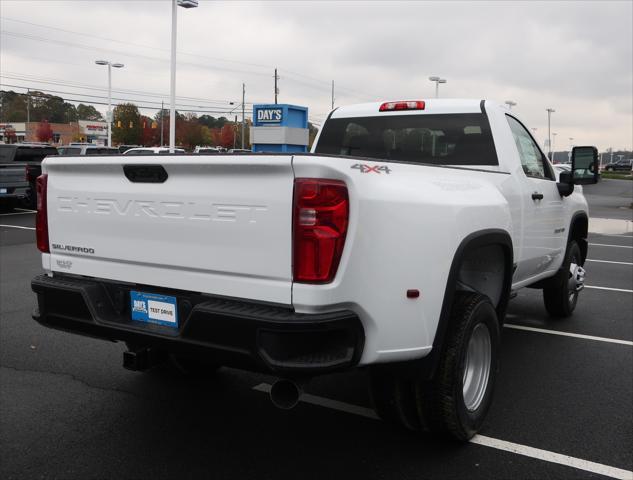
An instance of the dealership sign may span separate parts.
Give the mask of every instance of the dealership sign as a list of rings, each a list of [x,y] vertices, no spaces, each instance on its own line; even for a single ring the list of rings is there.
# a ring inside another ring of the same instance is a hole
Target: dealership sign
[[[257,123],[281,123],[283,119],[283,110],[280,108],[271,108],[269,109],[263,109],[257,110]]]

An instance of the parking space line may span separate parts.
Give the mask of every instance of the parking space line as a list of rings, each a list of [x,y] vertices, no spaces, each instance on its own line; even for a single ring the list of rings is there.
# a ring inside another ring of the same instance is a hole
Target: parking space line
[[[563,336],[565,336],[583,339],[624,345],[633,346],[633,341],[622,340],[604,337],[594,336],[554,330],[548,329],[544,329],[514,324],[505,323],[503,326],[506,328],[541,333]]]
[[[35,227],[28,227],[22,226],[8,225],[0,224],[0,227],[9,228],[21,229],[28,230],[35,230]]]
[[[476,435],[469,441],[471,443],[528,457],[606,476],[617,479],[630,480],[633,476],[633,471],[630,471],[553,452],[480,435]],[[368,408],[309,394],[304,394],[299,398],[302,402],[352,414],[375,420],[380,419],[373,409]],[[271,385],[267,383],[261,383],[253,387],[253,390],[265,393],[270,393]]]
[[[37,210],[28,209],[20,208],[16,208],[13,210],[20,211],[30,213],[37,213]]]
[[[633,249],[633,246],[616,245],[608,244],[593,243],[589,243],[590,246],[600,246],[605,247],[624,248]]]
[[[588,259],[585,261],[591,262],[606,263],[610,264],[614,264],[629,265],[629,266],[633,265],[633,263],[631,262],[610,261],[605,260],[589,259]]]
[[[626,470],[557,453],[493,438],[480,435],[476,435],[469,441],[472,443],[537,459],[570,467],[577,469],[618,479],[629,480],[633,477],[633,471]]]
[[[622,292],[629,293],[633,293],[633,290],[629,289],[623,289],[619,288],[607,287],[593,286],[585,285],[585,287],[584,288],[601,290],[612,291]]]
[[[25,211],[21,211],[19,212],[1,213],[0,212],[0,216],[5,216],[24,215],[33,214],[37,212]]]

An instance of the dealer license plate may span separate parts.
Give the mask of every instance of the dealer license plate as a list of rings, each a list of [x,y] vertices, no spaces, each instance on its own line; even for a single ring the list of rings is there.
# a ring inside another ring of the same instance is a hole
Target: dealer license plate
[[[131,291],[130,296],[132,320],[148,323],[151,323],[173,327],[178,327],[177,301],[176,297],[135,291]]]

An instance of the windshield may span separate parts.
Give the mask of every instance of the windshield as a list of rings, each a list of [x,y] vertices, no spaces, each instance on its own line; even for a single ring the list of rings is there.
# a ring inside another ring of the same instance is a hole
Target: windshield
[[[60,154],[63,155],[80,154],[81,152],[81,148],[75,147],[63,147],[58,149]]]
[[[14,161],[19,162],[40,162],[47,156],[58,155],[58,152],[56,148],[52,147],[36,148],[38,147],[18,147],[16,151]]]
[[[499,165],[487,117],[482,114],[438,114],[436,115],[390,115],[371,117],[331,119],[325,123],[315,151],[316,153],[363,157],[419,163],[443,165]]]

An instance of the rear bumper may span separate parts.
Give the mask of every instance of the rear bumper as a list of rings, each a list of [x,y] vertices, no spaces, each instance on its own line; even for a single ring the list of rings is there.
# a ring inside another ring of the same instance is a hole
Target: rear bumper
[[[68,276],[42,276],[32,279],[32,288],[38,298],[38,306],[32,317],[44,326],[113,341],[121,341],[164,350],[173,353],[204,358],[225,366],[285,375],[311,375],[347,369],[357,364],[361,356],[364,343],[364,333],[360,320],[354,312],[345,310],[316,314],[299,314],[288,308],[215,297],[196,293],[167,290],[148,286],[128,285]],[[175,328],[132,321],[130,314],[130,290],[168,294],[177,297],[180,326]]]

